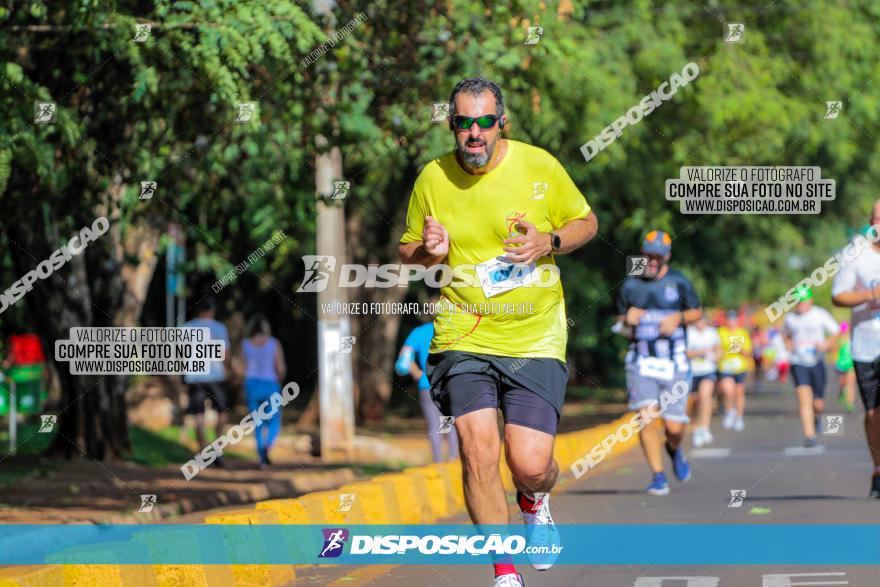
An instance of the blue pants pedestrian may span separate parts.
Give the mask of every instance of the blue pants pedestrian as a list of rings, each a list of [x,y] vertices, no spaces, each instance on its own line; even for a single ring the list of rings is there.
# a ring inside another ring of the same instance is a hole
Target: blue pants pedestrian
[[[281,412],[279,408],[268,420],[264,421],[257,418],[256,439],[258,453],[261,463],[268,464],[268,451],[273,445],[281,430]],[[272,381],[256,379],[245,379],[244,385],[248,409],[251,412],[258,409],[260,405],[269,400],[273,393],[280,392],[281,388],[279,381]],[[267,414],[270,410],[268,408],[261,411]]]

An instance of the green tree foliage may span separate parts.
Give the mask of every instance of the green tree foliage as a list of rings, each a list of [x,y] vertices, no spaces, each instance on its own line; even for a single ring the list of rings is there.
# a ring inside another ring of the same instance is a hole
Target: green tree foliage
[[[113,220],[112,233],[1,316],[5,324],[36,325],[47,344],[71,326],[108,324],[139,318],[144,299],[161,295],[161,277],[142,290],[120,276],[162,252],[159,238],[169,221],[185,228],[188,245],[188,285],[193,299],[281,228],[289,238],[222,293],[227,305],[248,312],[259,309],[286,323],[294,377],[314,375],[315,298],[295,292],[303,273],[301,255],[315,253],[315,157],[325,149],[340,147],[351,192],[345,203],[350,262],[394,263],[411,185],[423,165],[451,149],[453,139],[444,125],[430,122],[432,103],[445,101],[458,78],[480,74],[500,82],[505,92],[510,120],[506,136],[541,146],[556,156],[583,190],[600,219],[600,235],[586,248],[560,260],[570,318],[570,358],[580,378],[595,386],[617,373],[623,341],[610,334],[614,297],[624,276],[626,255],[636,253],[641,235],[655,227],[674,235],[673,263],[692,277],[708,305],[768,304],[844,243],[846,226],[862,225],[880,175],[877,93],[880,7],[868,0],[846,2],[781,0],[762,7],[725,7],[716,2],[606,2],[338,1],[328,18],[313,14],[305,3],[284,1],[123,2],[79,0],[59,8],[40,1],[10,1],[0,8],[0,173],[3,284],[9,284],[100,213]],[[815,165],[837,182],[837,201],[825,203],[821,216],[684,216],[663,195],[665,182],[686,165]],[[393,389],[402,394],[405,383],[389,376],[399,327],[412,326],[396,317],[355,321],[360,398],[380,407],[362,412],[378,418]],[[579,147],[692,60],[701,75],[587,163]],[[83,402],[69,414],[105,413],[125,382],[83,394],[95,377],[65,380],[65,402]],[[355,301],[392,301],[425,294],[422,286],[407,290],[355,290]],[[54,125],[33,124],[33,102],[56,100],[59,118]],[[234,123],[238,102],[257,103],[254,122]],[[742,43],[722,42],[729,21],[746,24]],[[81,440],[88,435],[85,416],[70,416],[67,430]],[[141,180],[159,182],[153,200],[137,200]],[[342,38],[328,38],[362,12],[367,19]],[[153,25],[148,42],[133,43],[136,23]],[[840,118],[824,120],[827,100],[843,101]],[[528,26],[543,26],[541,42],[525,46]],[[163,322],[149,304],[142,321]]]

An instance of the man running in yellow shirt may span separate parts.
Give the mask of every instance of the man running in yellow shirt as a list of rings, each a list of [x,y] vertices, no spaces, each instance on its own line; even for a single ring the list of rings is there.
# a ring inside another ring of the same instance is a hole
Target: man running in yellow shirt
[[[565,355],[567,333],[563,294],[553,256],[568,253],[587,243],[597,233],[597,220],[586,200],[558,161],[544,150],[500,136],[507,121],[500,86],[480,77],[461,80],[451,92],[449,125],[455,140],[454,151],[427,164],[417,179],[409,202],[406,231],[398,247],[402,263],[431,267],[442,263],[454,269],[458,277],[463,266],[468,279],[454,279],[440,290],[445,303],[438,313],[427,368],[433,399],[444,415],[453,417],[459,436],[465,498],[470,517],[475,524],[508,524],[508,508],[499,471],[501,442],[497,424],[497,408],[503,412],[505,455],[517,489],[517,501],[529,530],[530,544],[560,542],[549,509],[549,495],[558,475],[553,446],[568,377]],[[521,587],[523,583],[510,557],[495,557],[495,587]],[[538,571],[551,568],[556,556],[540,555],[529,560]],[[502,304],[522,311],[470,311],[482,304]]]

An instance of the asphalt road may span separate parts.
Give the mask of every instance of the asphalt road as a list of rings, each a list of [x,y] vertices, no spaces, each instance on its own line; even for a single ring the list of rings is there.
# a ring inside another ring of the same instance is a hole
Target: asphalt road
[[[552,494],[552,511],[557,524],[880,524],[880,500],[868,500],[870,463],[864,439],[861,406],[854,414],[845,416],[842,435],[820,437],[820,449],[806,452],[798,447],[802,441],[793,394],[789,388],[749,395],[745,432],[721,431],[719,418],[713,420],[714,445],[703,449],[688,448],[693,469],[693,479],[684,485],[675,481],[668,466],[671,494],[655,498],[642,493],[650,478],[639,449],[631,450],[580,479],[564,481]],[[850,585],[860,587],[880,587],[879,567],[835,566],[817,560],[810,566],[695,565],[593,566],[558,565],[546,573],[518,567],[529,587],[780,587],[788,585]],[[492,585],[491,567],[470,565],[439,565],[431,566],[359,567],[317,567],[299,572],[296,585],[363,585],[387,587],[446,586],[464,587]],[[846,535],[824,535],[818,528],[815,534],[803,536],[803,541],[847,541]],[[730,490],[746,489],[746,499],[741,508],[730,508]],[[649,577],[698,577],[709,577],[701,582],[668,579],[661,581]],[[787,581],[766,576],[785,573],[810,573]],[[833,392],[826,413],[844,413],[835,404]],[[662,529],[657,530],[658,545],[664,540]],[[463,517],[448,522],[465,522]],[[682,543],[681,550],[693,547]]]

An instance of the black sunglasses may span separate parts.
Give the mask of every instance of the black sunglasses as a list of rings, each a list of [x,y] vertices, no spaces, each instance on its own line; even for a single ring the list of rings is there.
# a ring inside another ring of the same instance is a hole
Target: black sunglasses
[[[500,118],[498,115],[485,115],[475,118],[459,115],[452,116],[452,122],[455,129],[466,130],[470,129],[475,122],[476,122],[480,129],[489,129],[493,127]]]

